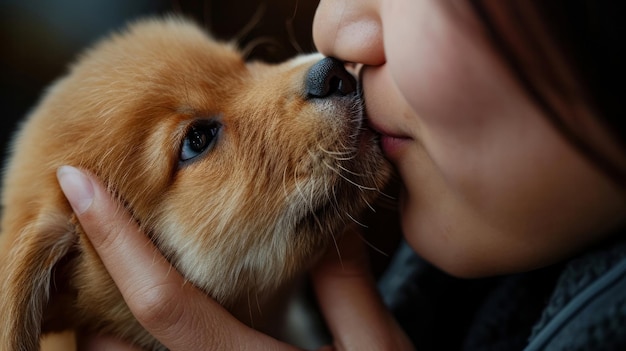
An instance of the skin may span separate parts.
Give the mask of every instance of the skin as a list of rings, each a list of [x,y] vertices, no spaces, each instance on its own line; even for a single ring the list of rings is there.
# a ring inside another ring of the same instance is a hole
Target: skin
[[[389,159],[397,166],[405,186],[401,207],[404,234],[408,242],[419,254],[439,267],[457,276],[472,277],[521,271],[547,265],[564,258],[599,240],[624,222],[625,205],[622,191],[563,138],[517,83],[490,44],[467,3],[424,0],[370,0],[356,3],[345,0],[323,0],[318,9],[314,30],[317,46],[324,53],[348,61],[366,64],[361,73],[369,117],[373,126],[383,134],[383,146]],[[612,144],[594,120],[585,121],[598,133],[597,143]]]
[[[421,255],[440,268],[460,277],[472,277],[517,272],[543,266],[570,256],[603,239],[625,222],[626,205],[622,190],[568,144],[516,82],[491,46],[470,9],[464,3],[429,0],[322,0],[314,24],[315,43],[322,53],[359,65],[370,124],[383,134],[383,150],[400,172],[404,185],[401,207],[404,235],[411,246]],[[242,325],[218,305],[187,284],[162,258],[156,259],[147,239],[107,195],[97,180],[87,175],[66,169],[59,173],[59,181],[83,226],[137,319],[171,350],[216,349],[222,348],[291,349],[287,346]],[[311,273],[320,305],[335,339],[334,349],[411,349],[408,342],[381,303],[365,265],[358,240],[348,234],[341,248],[343,267],[332,253]],[[607,150],[618,149],[592,117],[583,122],[593,131],[594,143]],[[112,341],[100,338],[88,342],[87,349],[129,349]],[[618,163],[625,160],[622,152],[617,152]]]

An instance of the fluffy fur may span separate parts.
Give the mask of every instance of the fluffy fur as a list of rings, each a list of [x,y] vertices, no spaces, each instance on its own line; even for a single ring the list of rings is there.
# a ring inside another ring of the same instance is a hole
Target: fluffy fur
[[[38,350],[40,337],[45,333],[71,329],[79,333],[98,331],[115,334],[147,349],[157,350],[163,347],[144,331],[133,317],[79,226],[57,183],[55,172],[59,166],[67,164],[86,169],[99,177],[133,215],[161,251],[186,278],[240,317],[239,304],[247,306],[250,296],[262,303],[282,284],[306,268],[376,196],[391,172],[378,149],[375,135],[363,126],[361,102],[357,93],[320,99],[305,96],[305,73],[320,57],[316,55],[276,65],[244,62],[234,46],[215,41],[197,27],[179,18],[143,20],[95,45],[77,60],[66,76],[55,83],[27,119],[16,138],[4,175],[1,231],[0,350]],[[214,143],[198,157],[186,162],[180,160],[181,148],[191,127],[199,123],[219,126]]]

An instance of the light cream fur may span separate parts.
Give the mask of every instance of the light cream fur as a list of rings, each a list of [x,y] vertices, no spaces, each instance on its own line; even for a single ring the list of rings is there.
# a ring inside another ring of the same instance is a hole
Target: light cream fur
[[[5,169],[2,202],[4,207],[0,239],[1,280],[0,301],[0,350],[37,350],[42,334],[70,329],[79,334],[97,331],[115,334],[148,349],[158,350],[163,348],[135,321],[77,222],[58,185],[54,174],[59,166],[67,164],[80,167],[98,176],[126,207],[165,256],[191,282],[243,319],[245,312],[238,309],[252,298],[262,303],[284,283],[307,268],[375,198],[391,172],[377,147],[375,136],[363,126],[361,103],[357,97],[307,98],[304,89],[306,71],[320,56],[300,57],[284,64],[245,63],[233,45],[217,42],[193,24],[177,18],[143,20],[97,44],[80,57],[66,76],[55,83],[28,117],[13,144],[12,155]],[[212,149],[185,165],[179,162],[180,145],[190,125],[200,119],[219,121],[222,127]]]

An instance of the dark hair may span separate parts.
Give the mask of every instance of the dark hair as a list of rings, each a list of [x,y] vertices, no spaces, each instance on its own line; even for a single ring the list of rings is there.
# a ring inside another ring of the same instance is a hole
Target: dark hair
[[[626,20],[619,9],[620,1],[586,0],[469,0],[475,12],[484,25],[495,47],[501,54],[513,73],[534,101],[543,109],[550,120],[570,142],[618,183],[623,184],[626,179],[626,169],[595,145],[585,134],[584,125],[576,124],[585,118],[582,114],[591,112],[604,126],[623,151],[626,151],[626,124],[621,121],[626,118],[625,79],[624,71],[626,66],[624,27]]]

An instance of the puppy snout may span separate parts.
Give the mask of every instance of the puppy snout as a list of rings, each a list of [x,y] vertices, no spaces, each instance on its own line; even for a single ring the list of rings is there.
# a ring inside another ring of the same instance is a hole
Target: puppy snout
[[[312,66],[309,70],[306,76],[306,93],[309,98],[325,98],[335,96],[344,96],[356,91],[357,84],[355,79],[345,68],[343,62],[337,59],[328,57],[321,60]]]

